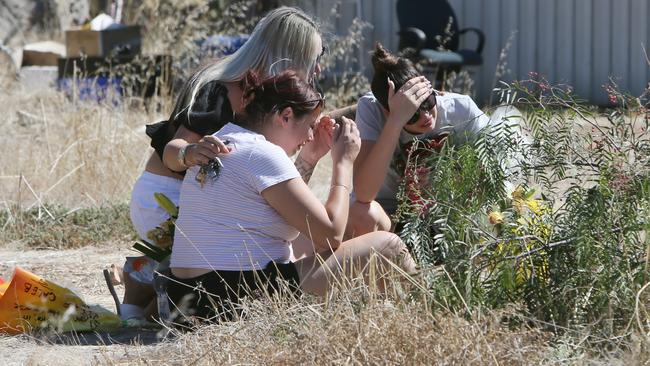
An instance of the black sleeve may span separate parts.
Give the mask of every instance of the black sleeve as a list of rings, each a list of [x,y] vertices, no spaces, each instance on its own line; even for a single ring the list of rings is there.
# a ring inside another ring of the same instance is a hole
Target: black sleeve
[[[196,98],[189,115],[186,109],[174,117],[174,123],[177,127],[181,125],[194,132],[202,136],[212,134],[221,129],[224,125],[233,120],[233,112],[229,101],[227,88],[218,82],[210,82],[201,89]]]
[[[218,82],[214,81],[205,85],[199,92],[188,116],[187,109],[183,110],[169,120],[151,124],[146,126],[146,133],[151,139],[151,145],[162,160],[165,145],[172,140],[176,132],[181,125],[194,132],[202,136],[209,135],[221,129],[224,125],[233,120],[233,112],[228,97],[227,88]]]
[[[169,120],[165,120],[152,124],[146,125],[146,133],[151,139],[150,145],[156,152],[159,156],[162,161],[163,155],[164,149],[167,143],[172,139],[176,129],[173,128],[173,124],[168,121]]]

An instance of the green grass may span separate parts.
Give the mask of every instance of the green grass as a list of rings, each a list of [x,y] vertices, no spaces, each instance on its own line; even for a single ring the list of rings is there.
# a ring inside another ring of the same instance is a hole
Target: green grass
[[[50,205],[24,210],[20,210],[16,207],[0,212],[0,243],[20,242],[25,248],[39,248],[69,249],[114,241],[127,241],[136,239],[136,235],[129,218],[129,209],[126,203],[71,210],[57,205]]]

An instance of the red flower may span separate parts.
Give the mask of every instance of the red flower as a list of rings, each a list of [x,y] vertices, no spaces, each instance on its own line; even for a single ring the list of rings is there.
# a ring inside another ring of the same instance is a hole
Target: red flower
[[[615,95],[611,94],[610,95],[609,93],[608,98],[610,102],[610,103],[615,104],[617,103],[617,97]]]

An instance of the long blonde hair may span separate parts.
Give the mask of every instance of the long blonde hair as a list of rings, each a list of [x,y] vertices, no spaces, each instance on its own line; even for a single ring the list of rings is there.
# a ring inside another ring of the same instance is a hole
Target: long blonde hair
[[[289,68],[299,73],[302,77],[309,78],[316,68],[316,59],[323,49],[318,49],[314,41],[316,37],[320,37],[319,25],[299,8],[287,7],[280,7],[269,12],[255,27],[249,39],[236,52],[198,70],[183,87],[176,104],[172,117],[182,112],[186,107],[189,113],[199,90],[208,83],[213,81],[226,82],[241,81],[249,70],[254,70],[263,79],[277,74]]]

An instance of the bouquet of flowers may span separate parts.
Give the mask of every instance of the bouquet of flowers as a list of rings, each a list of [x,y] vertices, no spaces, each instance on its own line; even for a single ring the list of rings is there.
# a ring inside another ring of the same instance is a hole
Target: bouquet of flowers
[[[159,205],[169,214],[169,218],[154,229],[150,230],[146,235],[151,242],[142,241],[134,243],[133,248],[145,255],[159,262],[171,255],[174,234],[175,222],[178,217],[178,208],[168,197],[161,193],[155,192],[154,196]]]

